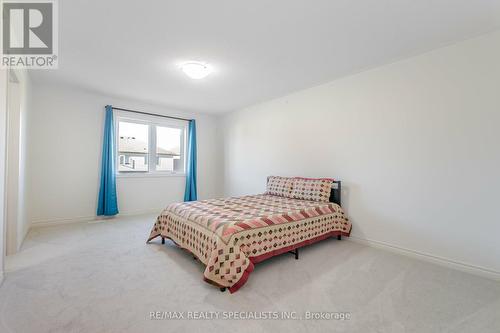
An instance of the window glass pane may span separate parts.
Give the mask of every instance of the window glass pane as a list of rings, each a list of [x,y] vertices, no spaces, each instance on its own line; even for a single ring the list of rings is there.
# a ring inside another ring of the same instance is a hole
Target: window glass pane
[[[181,155],[182,151],[183,137],[183,130],[178,128],[165,127],[161,126],[156,126],[157,157],[156,170],[160,171],[181,172],[184,170],[183,159]]]
[[[149,127],[148,125],[122,121],[119,122],[118,139],[119,171],[126,172],[143,172],[148,171],[148,156]]]

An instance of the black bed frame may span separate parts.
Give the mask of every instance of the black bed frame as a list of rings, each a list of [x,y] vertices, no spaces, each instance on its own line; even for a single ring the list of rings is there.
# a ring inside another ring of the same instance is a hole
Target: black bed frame
[[[332,188],[330,194],[330,196],[329,201],[338,204],[340,207],[341,205],[341,181],[333,181]]]
[[[341,181],[333,181],[333,182],[330,194],[329,202],[335,203],[341,206]],[[295,259],[298,260],[299,258],[299,248],[295,248],[297,249],[288,252],[295,255]],[[336,239],[341,240],[341,235],[338,235]]]

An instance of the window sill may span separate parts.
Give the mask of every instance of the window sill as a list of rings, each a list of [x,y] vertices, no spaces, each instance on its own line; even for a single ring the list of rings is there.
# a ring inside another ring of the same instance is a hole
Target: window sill
[[[118,173],[116,174],[116,178],[152,178],[173,177],[186,177],[186,173],[169,173],[165,172],[165,173],[160,172],[150,173],[144,172],[146,173]]]

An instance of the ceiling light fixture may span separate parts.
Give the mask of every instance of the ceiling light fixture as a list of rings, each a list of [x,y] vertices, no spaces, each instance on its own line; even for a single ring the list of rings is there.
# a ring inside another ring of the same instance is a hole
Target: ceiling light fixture
[[[211,73],[213,72],[213,70],[209,64],[205,63],[204,63],[196,61],[190,61],[184,63],[180,66],[181,70],[189,77],[196,80],[205,78],[207,76]]]

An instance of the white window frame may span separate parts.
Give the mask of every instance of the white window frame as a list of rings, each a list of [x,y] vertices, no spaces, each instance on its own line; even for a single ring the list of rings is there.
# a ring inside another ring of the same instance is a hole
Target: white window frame
[[[114,116],[116,152],[115,153],[116,177],[163,177],[178,176],[182,177],[186,176],[186,168],[187,160],[186,156],[187,152],[187,139],[188,123],[185,121],[156,116],[137,114],[124,111],[115,111]],[[148,148],[148,171],[119,171],[119,121],[148,125],[149,129]],[[183,161],[184,171],[182,172],[160,170],[156,170],[157,151],[156,140],[156,126],[164,127],[177,128],[182,130],[181,143],[181,158]]]

